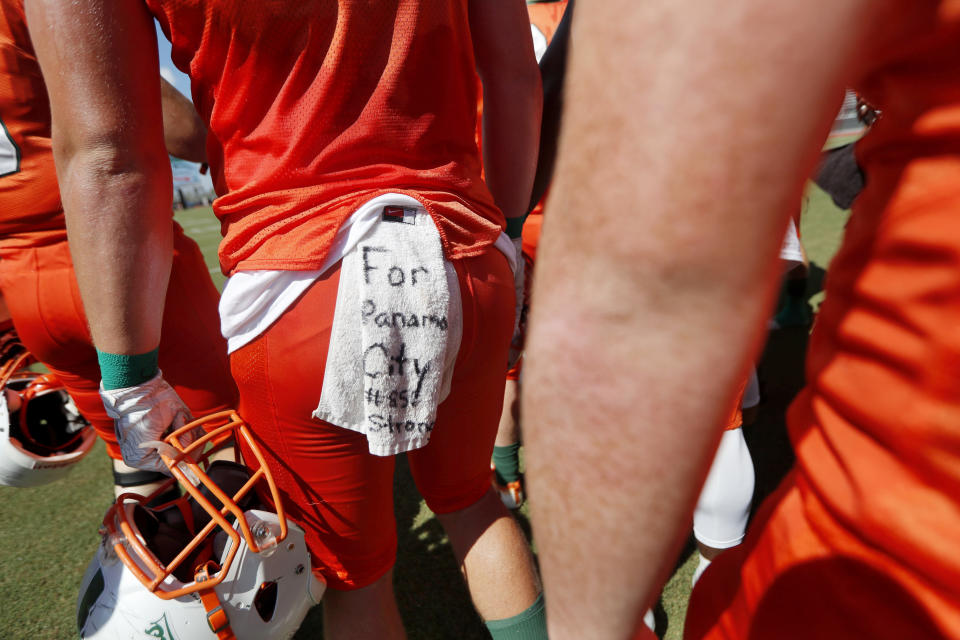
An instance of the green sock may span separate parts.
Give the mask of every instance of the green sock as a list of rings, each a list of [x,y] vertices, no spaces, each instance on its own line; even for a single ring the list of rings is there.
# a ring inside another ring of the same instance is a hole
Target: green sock
[[[783,307],[779,310],[774,319],[781,328],[797,327],[809,325],[811,320],[809,311],[805,300],[801,297],[788,296]]]
[[[493,452],[492,459],[495,466],[495,473],[498,484],[504,485],[519,480],[521,476],[519,468],[519,455],[520,443],[518,442],[505,446],[495,446]]]
[[[547,633],[544,598],[542,592],[533,604],[528,609],[517,615],[506,619],[486,621],[485,624],[494,640],[547,640]]]

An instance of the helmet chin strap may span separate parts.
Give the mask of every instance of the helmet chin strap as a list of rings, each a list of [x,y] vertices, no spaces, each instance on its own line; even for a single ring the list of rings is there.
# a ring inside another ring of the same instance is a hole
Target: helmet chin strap
[[[206,612],[208,623],[212,632],[216,634],[218,640],[236,640],[227,615],[214,588],[200,590],[198,594]],[[210,574],[218,572],[220,568],[216,562],[209,561],[197,568],[195,579],[197,583],[205,582],[210,579]]]

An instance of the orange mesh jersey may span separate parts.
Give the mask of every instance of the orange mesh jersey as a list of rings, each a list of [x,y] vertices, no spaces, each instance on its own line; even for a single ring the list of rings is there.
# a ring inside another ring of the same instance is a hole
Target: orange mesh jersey
[[[311,270],[321,265],[338,228],[362,202],[385,192],[405,193],[419,200],[436,222],[448,259],[477,255],[496,240],[505,222],[480,177],[480,162],[474,139],[476,94],[475,71],[466,0],[395,0],[372,3],[358,0],[301,0],[252,5],[238,0],[145,0],[171,42],[173,63],[191,76],[194,103],[210,127],[207,148],[218,198],[213,205],[225,235],[219,253],[223,271],[267,269]]]
[[[536,44],[538,32],[545,39],[546,45],[551,42],[567,7],[568,0],[527,0],[527,9]]]
[[[9,248],[42,244],[66,240],[65,226],[51,148],[50,113],[47,94],[28,34],[21,0],[0,0],[0,139],[0,245]]]
[[[875,40],[868,68],[855,88],[884,114],[858,146],[858,159],[867,176],[866,187],[854,205],[843,244],[830,266],[825,298],[810,342],[805,387],[789,410],[788,426],[797,457],[795,472],[763,507],[744,546],[741,568],[731,569],[722,555],[693,595],[687,638],[845,637],[854,638],[960,638],[960,237],[960,82],[960,1],[918,2],[892,2],[891,14],[878,21],[887,31]],[[717,583],[725,576],[740,583],[733,600]],[[780,633],[794,623],[797,633]]]

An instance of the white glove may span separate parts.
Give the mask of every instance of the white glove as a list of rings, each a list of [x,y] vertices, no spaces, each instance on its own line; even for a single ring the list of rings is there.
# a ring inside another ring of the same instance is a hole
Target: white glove
[[[136,386],[107,390],[100,388],[100,394],[108,415],[114,419],[115,433],[125,464],[139,469],[169,473],[159,456],[155,447],[141,447],[142,444],[160,440],[169,432],[181,427],[192,419],[190,411],[175,391],[162,377],[162,372],[158,372],[151,380]]]
[[[525,261],[522,252],[522,238],[511,239],[516,253],[516,267],[514,271],[514,280],[516,301],[515,314],[515,319],[512,338],[509,351],[508,368],[512,368],[519,359],[523,352],[523,336],[521,332],[521,321],[524,303],[525,275]]]

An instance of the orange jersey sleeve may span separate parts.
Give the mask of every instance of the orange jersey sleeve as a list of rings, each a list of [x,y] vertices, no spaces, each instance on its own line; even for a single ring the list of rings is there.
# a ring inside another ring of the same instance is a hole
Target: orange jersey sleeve
[[[0,123],[0,243],[6,246],[27,246],[65,239],[66,233],[50,142],[50,115],[46,91],[30,41],[25,22],[22,0],[0,0]]]

